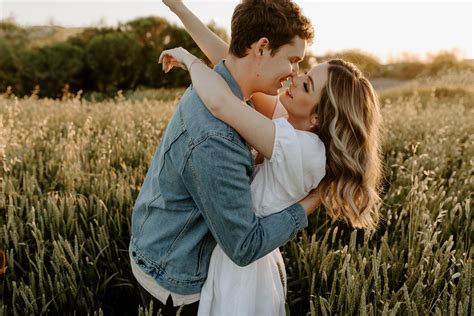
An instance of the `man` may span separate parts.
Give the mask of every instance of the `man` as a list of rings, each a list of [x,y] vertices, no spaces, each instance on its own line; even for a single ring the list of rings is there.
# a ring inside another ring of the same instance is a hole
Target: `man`
[[[315,208],[314,200],[306,199],[280,212],[264,218],[257,218],[253,212],[250,185],[254,163],[249,147],[236,131],[209,113],[191,86],[182,97],[156,152],[135,205],[132,216],[132,235],[130,245],[131,264],[145,304],[152,300],[155,307],[161,308],[163,314],[174,315],[180,305],[184,305],[180,314],[193,314],[197,312],[200,290],[206,279],[211,253],[217,242],[229,258],[240,266],[244,266],[260,258],[293,238],[297,232],[307,226],[307,217]],[[236,96],[246,101],[256,92],[276,95],[282,81],[297,73],[298,63],[303,59],[307,41],[312,40],[313,31],[309,20],[303,16],[298,6],[289,0],[244,0],[234,11],[229,55],[214,68],[227,82]]]

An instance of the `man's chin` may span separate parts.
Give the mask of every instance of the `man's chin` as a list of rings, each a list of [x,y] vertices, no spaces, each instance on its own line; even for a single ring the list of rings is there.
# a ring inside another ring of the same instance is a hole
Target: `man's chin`
[[[274,96],[278,95],[279,91],[279,88],[272,88],[274,89],[269,89],[263,93],[265,93],[265,94]]]

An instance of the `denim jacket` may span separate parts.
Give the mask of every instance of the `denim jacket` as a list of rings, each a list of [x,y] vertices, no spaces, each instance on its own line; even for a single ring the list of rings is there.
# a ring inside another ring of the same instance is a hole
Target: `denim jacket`
[[[198,293],[206,279],[211,253],[217,242],[230,259],[240,266],[245,266],[262,257],[290,240],[309,223],[301,205],[295,204],[282,211],[263,218],[258,218],[253,211],[250,185],[254,162],[248,145],[233,128],[216,118],[208,111],[191,85],[184,93],[157,149],[135,204],[132,215],[132,234],[129,249],[132,259],[161,286],[175,293],[182,294]],[[236,97],[243,99],[242,92],[222,60],[214,69],[227,81]]]

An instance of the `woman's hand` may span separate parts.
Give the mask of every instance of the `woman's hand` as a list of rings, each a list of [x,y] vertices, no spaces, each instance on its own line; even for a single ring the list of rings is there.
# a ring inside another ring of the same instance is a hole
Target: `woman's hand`
[[[175,48],[163,51],[160,56],[158,63],[162,63],[162,68],[165,73],[169,72],[174,66],[179,67],[186,70],[190,68],[189,67],[197,58],[182,47],[177,47],[179,48]]]
[[[299,204],[303,207],[305,211],[307,216],[311,215],[313,212],[321,206],[321,200],[319,195],[317,191],[317,189],[313,189],[304,199],[299,202]]]
[[[163,3],[171,9],[169,10],[174,10],[178,7],[183,4],[183,1],[181,0],[162,0]]]

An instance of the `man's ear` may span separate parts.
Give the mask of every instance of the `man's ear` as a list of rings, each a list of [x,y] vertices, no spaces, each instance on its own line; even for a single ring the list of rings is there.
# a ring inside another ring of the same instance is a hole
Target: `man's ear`
[[[268,39],[269,38],[263,37],[256,42],[255,49],[254,53],[255,51],[256,56],[260,56],[260,57],[267,53],[270,49],[270,43]]]

